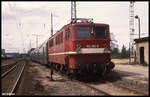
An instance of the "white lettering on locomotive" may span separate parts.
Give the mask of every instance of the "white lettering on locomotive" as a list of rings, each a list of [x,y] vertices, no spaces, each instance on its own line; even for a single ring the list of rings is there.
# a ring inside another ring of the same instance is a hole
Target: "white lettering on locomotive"
[[[86,45],[87,48],[99,48],[99,45]]]

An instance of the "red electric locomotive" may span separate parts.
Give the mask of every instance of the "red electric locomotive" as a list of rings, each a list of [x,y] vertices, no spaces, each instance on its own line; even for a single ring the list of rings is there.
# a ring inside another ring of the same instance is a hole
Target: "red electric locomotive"
[[[74,20],[70,23],[71,24],[66,25],[60,30],[51,37],[49,38],[48,43],[48,62],[54,65],[55,69],[58,70],[71,73],[86,73],[90,72],[91,73],[95,72],[101,74],[103,74],[109,71],[114,68],[114,64],[111,62],[110,53],[110,37],[109,26],[108,24],[94,23],[93,23],[92,19],[78,18]]]

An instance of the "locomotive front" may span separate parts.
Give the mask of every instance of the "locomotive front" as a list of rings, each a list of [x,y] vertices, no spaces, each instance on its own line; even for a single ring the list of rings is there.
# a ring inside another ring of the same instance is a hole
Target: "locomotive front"
[[[71,28],[72,40],[68,48],[71,50],[69,58],[69,67],[75,70],[80,73],[96,73],[103,74],[107,72],[108,72],[114,68],[114,64],[111,62],[110,53],[110,41],[109,26],[108,24],[104,24],[86,23],[75,23],[71,25]]]

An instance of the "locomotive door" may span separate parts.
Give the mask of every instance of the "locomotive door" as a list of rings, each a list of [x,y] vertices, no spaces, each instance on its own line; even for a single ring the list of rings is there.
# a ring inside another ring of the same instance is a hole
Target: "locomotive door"
[[[69,67],[69,57],[67,55],[69,54],[67,53],[71,51],[71,37],[72,37],[71,33],[71,29],[68,27],[65,31],[65,52],[67,52],[65,56],[65,64],[68,65],[67,68]]]
[[[143,64],[144,62],[144,47],[140,47],[139,51],[140,53],[140,64]]]
[[[71,33],[71,29],[69,28],[66,29],[66,33],[65,36],[66,34],[65,43],[65,52],[69,52],[71,49],[71,37],[72,37]]]

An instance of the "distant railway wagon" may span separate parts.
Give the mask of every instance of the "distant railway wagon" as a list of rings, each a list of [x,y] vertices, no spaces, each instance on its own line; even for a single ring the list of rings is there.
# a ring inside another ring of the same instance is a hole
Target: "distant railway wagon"
[[[44,65],[48,64],[48,45],[47,47],[48,43],[48,40],[46,40],[41,46],[30,52],[30,56],[31,60],[38,62],[42,64],[46,64]]]
[[[98,23],[94,23],[89,19],[82,18],[78,18],[77,20],[76,18],[76,22],[72,22],[64,26],[56,33],[52,36],[38,48],[34,50],[31,54],[32,55],[33,55],[32,59],[40,62],[46,64],[53,64],[56,70],[58,70],[71,73],[78,73],[97,72],[101,74],[105,73],[109,71],[114,68],[115,65],[111,62],[110,53],[110,38],[109,25],[107,24]]]

